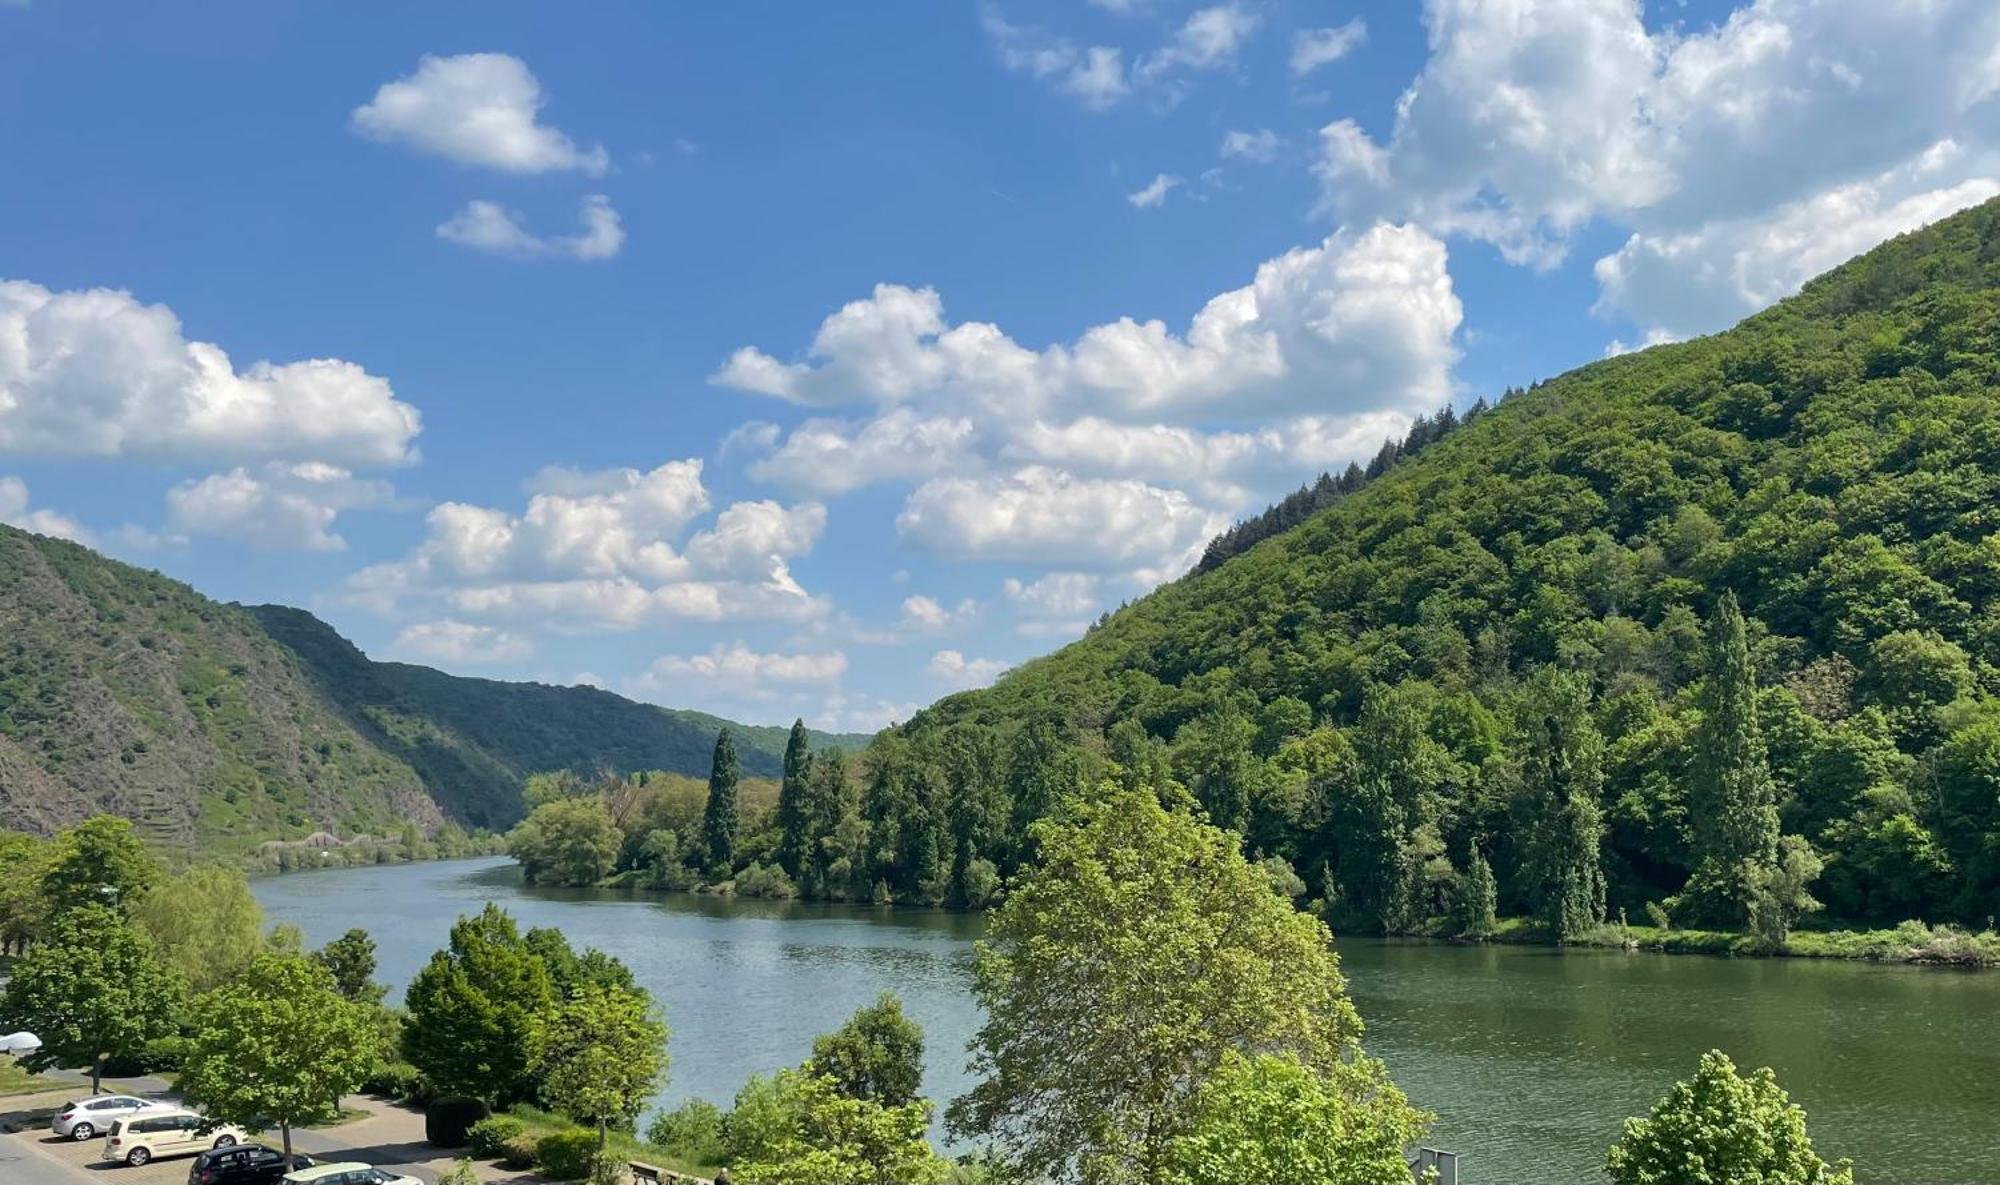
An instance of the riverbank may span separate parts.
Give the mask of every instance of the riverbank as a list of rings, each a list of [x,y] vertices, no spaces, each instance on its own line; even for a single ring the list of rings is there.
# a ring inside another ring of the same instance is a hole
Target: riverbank
[[[1663,929],[1655,926],[1608,923],[1570,945],[1603,949],[1625,949],[1674,954],[1696,954],[1722,957],[1840,959],[1973,969],[2000,969],[2000,931],[1971,932],[1950,926],[1931,926],[1911,920],[1895,928],[1865,931],[1795,931],[1775,950],[1754,935],[1740,932],[1690,929]],[[1556,945],[1545,928],[1526,918],[1503,919],[1491,941],[1521,945]]]

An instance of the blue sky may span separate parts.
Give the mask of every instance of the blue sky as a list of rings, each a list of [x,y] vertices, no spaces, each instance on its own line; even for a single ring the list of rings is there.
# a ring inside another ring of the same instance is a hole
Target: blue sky
[[[575,681],[751,719],[870,729],[1072,638],[1098,613],[1183,570],[1213,530],[1377,444],[1411,415],[1545,377],[1616,350],[1718,329],[1876,241],[2000,192],[2000,8],[1971,1],[1765,0],[1745,5],[1608,0],[888,2],[859,5],[146,5],[0,0],[0,519],[82,540],[230,600],[292,602],[318,611],[372,654],[496,677]]]

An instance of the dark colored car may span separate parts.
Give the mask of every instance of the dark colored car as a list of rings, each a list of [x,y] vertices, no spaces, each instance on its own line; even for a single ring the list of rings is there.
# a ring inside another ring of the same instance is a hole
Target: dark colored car
[[[312,1166],[316,1162],[303,1154],[293,1154],[288,1165],[283,1152],[254,1144],[240,1144],[201,1152],[194,1160],[188,1176],[188,1185],[275,1185],[285,1173]]]

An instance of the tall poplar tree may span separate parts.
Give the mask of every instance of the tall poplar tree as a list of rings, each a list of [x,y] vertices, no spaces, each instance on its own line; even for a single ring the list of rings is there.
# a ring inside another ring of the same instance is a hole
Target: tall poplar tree
[[[814,838],[810,828],[807,777],[811,754],[809,737],[802,719],[797,719],[791,729],[783,759],[783,769],[776,811],[780,835],[777,859],[785,873],[796,880],[807,865]]]
[[[1604,920],[1606,890],[1601,851],[1604,830],[1600,802],[1603,774],[1603,742],[1590,713],[1590,691],[1583,676],[1544,667],[1530,680],[1525,734],[1524,781],[1534,819],[1527,841],[1526,870],[1537,915],[1560,942],[1578,939]]]
[[[1747,916],[1754,872],[1776,864],[1780,831],[1775,788],[1758,722],[1756,681],[1742,614],[1733,593],[1723,594],[1709,623],[1706,652],[1706,678],[1698,697],[1701,717],[1694,739],[1692,802],[1698,848],[1705,862],[1695,879],[1728,889],[1738,924]]]
[[[703,826],[709,871],[713,874],[726,877],[732,870],[739,820],[737,791],[740,772],[731,732],[725,727],[719,733],[713,754]]]

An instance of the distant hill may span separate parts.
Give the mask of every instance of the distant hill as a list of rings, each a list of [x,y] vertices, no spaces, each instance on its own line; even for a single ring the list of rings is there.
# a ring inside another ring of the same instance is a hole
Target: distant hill
[[[45,832],[101,811],[133,818],[155,843],[228,852],[325,827],[344,833],[393,833],[406,820],[504,828],[520,816],[519,784],[531,772],[659,769],[704,777],[718,728],[735,730],[744,774],[776,776],[787,730],[736,725],[716,717],[641,704],[602,690],[457,677],[416,665],[373,662],[326,624],[300,609],[219,603],[161,575],[107,559],[79,545],[0,526],[0,827]],[[815,744],[854,748],[867,738],[815,734]]]

